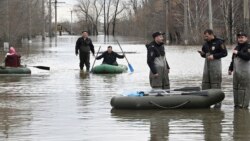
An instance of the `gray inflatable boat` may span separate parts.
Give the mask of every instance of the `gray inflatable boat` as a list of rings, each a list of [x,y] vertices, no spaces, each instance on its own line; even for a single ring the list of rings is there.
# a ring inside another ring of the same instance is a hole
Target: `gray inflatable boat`
[[[187,108],[191,109],[200,108],[210,108],[210,106],[220,102],[224,99],[225,95],[220,89],[198,90],[193,91],[193,89],[188,90],[184,88],[185,89],[179,89],[172,92],[171,92],[164,90],[159,90],[147,92],[137,92],[137,95],[117,96],[112,97],[111,102],[110,101],[111,105],[114,109],[136,109],[134,110],[141,109],[176,109]]]

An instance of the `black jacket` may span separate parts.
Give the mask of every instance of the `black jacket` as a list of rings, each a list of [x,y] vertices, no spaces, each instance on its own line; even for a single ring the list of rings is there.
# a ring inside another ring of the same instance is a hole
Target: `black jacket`
[[[205,58],[208,56],[206,55],[213,55],[214,59],[219,59],[223,57],[227,56],[227,50],[223,40],[215,37],[216,38],[210,41],[208,41],[203,45],[202,50],[205,54],[201,54],[202,57]]]
[[[249,61],[250,59],[250,44],[246,43],[242,44],[238,44],[235,48],[236,49],[233,49],[238,51],[237,55],[233,54],[232,56],[232,60],[229,67],[229,71],[233,71],[234,58],[237,57],[241,58],[242,60]]]
[[[76,43],[75,49],[75,53],[78,54],[78,51],[88,53],[90,51],[91,51],[93,55],[95,53],[94,46],[91,39],[90,38],[86,38],[86,39],[85,41],[83,37],[81,37],[79,38],[78,39]]]
[[[125,56],[124,55],[120,55],[115,52],[112,51],[111,53],[108,53],[108,51],[105,51],[105,52],[100,55],[101,56],[96,57],[97,61],[98,60],[102,58],[105,58],[103,60],[103,64],[110,64],[111,65],[116,64],[116,58],[124,58]]]
[[[165,56],[165,50],[163,42],[162,44],[158,44],[154,41],[152,41],[152,42],[146,45],[147,49],[147,63],[150,69],[153,74],[156,74],[157,72],[154,62],[154,61],[156,57]],[[168,64],[167,60],[166,59],[166,64],[168,69],[170,69],[169,65]]]

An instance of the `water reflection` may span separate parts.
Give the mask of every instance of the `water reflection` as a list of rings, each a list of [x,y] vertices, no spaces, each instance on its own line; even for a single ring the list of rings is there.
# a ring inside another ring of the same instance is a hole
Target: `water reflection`
[[[88,78],[90,73],[85,71],[80,71],[79,75],[80,73],[80,78],[83,79],[84,79]]]
[[[228,66],[231,60],[231,55],[223,59],[223,82],[222,87],[226,95],[221,111],[217,111],[212,109],[192,110],[143,111],[117,111],[110,113],[110,98],[128,90],[146,90],[151,89],[149,83],[148,75],[149,71],[146,60],[146,49],[143,43],[140,39],[131,37],[110,37],[105,44],[104,36],[101,35],[96,37],[91,37],[97,50],[101,44],[101,51],[104,51],[108,45],[112,45],[117,52],[121,51],[115,40],[118,39],[125,52],[135,52],[126,55],[131,64],[135,70],[133,74],[126,73],[114,75],[98,75],[94,74],[80,73],[79,68],[79,58],[75,56],[74,51],[75,43],[78,37],[74,36],[61,36],[56,39],[48,39],[44,42],[38,41],[34,41],[31,45],[24,44],[18,48],[22,56],[22,63],[32,66],[38,65],[51,67],[51,71],[46,71],[32,68],[32,74],[28,76],[0,76],[0,140],[47,140],[54,141],[82,140],[90,141],[103,140],[108,141],[117,140],[121,141],[134,140],[138,141],[153,140],[220,140],[245,140],[249,136],[247,119],[249,119],[249,113],[238,111],[233,112],[232,77],[227,75]],[[196,51],[201,46],[166,46],[166,54],[171,68],[170,75],[171,89],[189,86],[200,86],[204,60],[200,58]],[[126,59],[121,59],[118,63],[127,65]],[[4,58],[5,52],[0,52],[0,62]],[[102,62],[97,60],[95,66]],[[91,64],[94,60],[93,55],[91,57]]]
[[[0,80],[0,84],[5,84],[11,82],[17,82],[21,80],[22,78],[22,76],[15,75],[15,76],[1,75],[0,74],[1,79]]]
[[[79,77],[80,77],[77,82],[76,84],[77,92],[76,90],[77,94],[78,98],[77,98],[79,102],[78,104],[81,105],[78,107],[82,107],[79,110],[79,112],[87,113],[87,111],[85,111],[89,108],[87,108],[91,103],[92,101],[93,103],[91,92],[92,94],[91,89],[90,79],[90,75],[89,73],[84,71],[80,71],[79,73]]]
[[[220,110],[210,109],[206,109],[204,110],[173,110],[155,111],[149,110],[139,111],[117,110],[111,110],[111,116],[121,122],[134,122],[133,125],[138,124],[138,120],[145,123],[149,122],[150,126],[150,134],[149,141],[156,141],[179,140],[193,140],[222,141],[221,133],[222,135],[222,122],[224,118],[224,112]]]
[[[234,111],[234,115],[233,126],[234,124],[233,130],[234,128],[233,137],[234,141],[248,141],[250,138],[250,114],[249,110],[241,109],[235,109]]]
[[[117,77],[120,77],[118,76],[123,74],[106,74],[104,75],[99,75],[97,76],[102,77],[104,85],[105,84],[111,84],[117,82]]]
[[[28,126],[27,121],[31,120],[30,111],[28,110],[26,111],[13,108],[0,108],[0,139],[3,140],[18,140],[18,139],[17,135],[20,134],[25,133],[27,137],[29,134],[23,128],[24,126]]]

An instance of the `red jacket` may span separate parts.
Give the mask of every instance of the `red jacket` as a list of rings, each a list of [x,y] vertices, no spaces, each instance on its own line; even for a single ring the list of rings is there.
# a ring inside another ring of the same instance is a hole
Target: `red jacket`
[[[20,67],[21,62],[21,58],[20,60],[21,56],[16,54],[10,54],[12,55],[7,55],[5,59],[5,66],[8,67]]]

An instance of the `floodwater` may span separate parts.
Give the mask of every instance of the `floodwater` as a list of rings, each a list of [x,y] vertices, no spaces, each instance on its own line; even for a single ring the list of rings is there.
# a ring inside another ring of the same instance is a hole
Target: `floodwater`
[[[0,76],[0,140],[11,141],[123,141],[199,141],[203,140],[210,141],[228,141],[232,140],[243,141],[249,140],[250,134],[250,115],[249,110],[235,110],[233,107],[232,82],[232,76],[227,76],[227,71],[231,58],[231,47],[228,47],[229,55],[223,59],[223,84],[222,88],[226,95],[221,109],[177,110],[149,110],[143,111],[115,110],[111,110],[110,101],[112,97],[130,90],[149,90],[150,88],[148,79],[149,69],[146,63],[146,50],[143,44],[136,44],[138,39],[118,38],[124,51],[133,52],[126,55],[131,65],[135,68],[135,73],[127,73],[115,75],[100,75],[81,73],[78,66],[79,61],[74,52],[74,47],[77,37],[67,36],[63,36],[51,41],[48,40],[44,43],[34,40],[31,45],[24,44],[22,47],[17,49],[22,56],[22,64],[32,66],[38,65],[51,67],[50,71],[30,67],[32,71],[32,75],[14,76]],[[170,75],[171,88],[178,88],[188,86],[200,86],[204,61],[196,51],[201,46],[167,46],[166,51],[167,59],[171,68]],[[111,39],[106,44],[103,40],[103,35],[93,39],[96,52],[101,45],[101,51],[105,51],[108,45],[112,45],[114,51],[121,52],[115,41]],[[119,59],[118,63],[123,64],[127,64],[126,59]],[[0,57],[2,62],[4,55],[3,48],[1,50]],[[91,56],[91,65],[94,60],[93,56]],[[96,65],[101,63],[101,61],[96,61]]]

